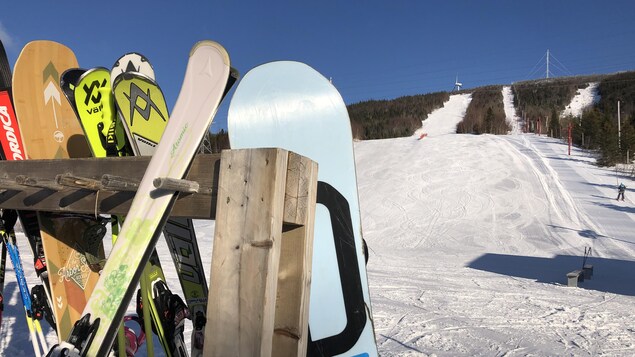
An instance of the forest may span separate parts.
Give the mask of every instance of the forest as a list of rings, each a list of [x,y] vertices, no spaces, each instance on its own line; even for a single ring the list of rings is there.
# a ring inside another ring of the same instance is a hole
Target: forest
[[[413,134],[415,130],[421,127],[421,122],[426,119],[429,113],[441,107],[449,98],[449,92],[438,92],[428,94],[402,97],[391,100],[373,100],[347,105],[354,138],[360,140],[381,139],[408,136]]]

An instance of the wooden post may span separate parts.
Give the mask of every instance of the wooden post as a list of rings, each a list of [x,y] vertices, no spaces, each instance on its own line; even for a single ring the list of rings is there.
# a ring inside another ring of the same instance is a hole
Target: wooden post
[[[314,218],[317,187],[317,166],[314,162],[280,149],[226,150],[221,156],[215,231],[205,336],[204,356],[296,356],[305,354],[308,340],[308,312]]]
[[[204,356],[305,356],[308,342],[308,322],[314,227],[317,190],[317,163],[297,154],[276,148],[268,149],[228,150],[219,155],[197,155],[185,179],[171,182],[188,186],[194,181],[201,184],[197,193],[185,192],[180,194],[172,211],[173,216],[208,219],[216,219],[204,348]],[[0,208],[55,212],[126,214],[138,183],[143,176],[150,157],[123,157],[119,158],[0,161]],[[82,172],[82,177],[74,176],[72,172]],[[120,178],[114,174],[126,174]]]
[[[308,320],[309,302],[312,261],[315,208],[317,189],[317,164],[294,153],[289,153],[285,198],[284,221],[288,222],[283,230],[280,265],[278,276],[278,290],[273,341],[273,350],[275,356],[302,356],[306,354],[308,339]]]

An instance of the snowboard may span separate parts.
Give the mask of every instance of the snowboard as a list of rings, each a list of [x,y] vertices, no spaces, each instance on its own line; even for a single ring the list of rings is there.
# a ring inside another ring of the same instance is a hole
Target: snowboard
[[[41,313],[35,313],[31,300],[30,294],[22,267],[22,260],[19,254],[14,228],[16,222],[19,217],[24,227],[24,231],[29,241],[34,257],[38,257],[38,248],[41,243],[39,235],[39,226],[35,212],[7,210],[3,210],[0,220],[0,244],[2,244],[0,274],[0,321],[4,307],[4,298],[3,294],[7,253],[12,262],[18,284],[22,302],[34,352],[39,357],[41,348],[45,353],[48,348],[39,320],[43,317]],[[0,41],[0,120],[1,124],[0,131],[0,159],[5,160],[24,160],[24,149],[19,128],[15,118],[15,114],[11,97],[11,71],[3,44]],[[44,266],[38,269],[37,258],[34,262],[36,266],[36,272],[44,284],[48,284]],[[45,263],[44,259],[39,263]]]
[[[176,197],[176,192],[154,188],[153,181],[159,177],[183,178],[218,107],[227,83],[230,70],[229,56],[224,48],[216,42],[203,41],[196,44],[191,50],[183,84],[171,118],[166,127],[165,132],[148,166],[131,205],[129,213],[93,293],[81,319],[74,327],[71,338],[55,347],[52,355],[80,355],[101,356],[107,354],[113,342],[118,321],[122,319],[142,271],[158,238]]]
[[[0,40],[0,120],[2,124],[0,128],[0,160],[25,160],[25,151],[11,96],[12,75],[4,47]],[[36,213],[32,211],[22,211],[3,210],[3,217],[5,221],[8,217],[19,218],[33,255],[35,271],[43,284],[33,289],[39,290],[42,285],[47,299],[37,300],[34,305],[40,316],[44,316],[54,329],[56,325],[50,309],[51,301],[46,261],[42,248],[42,241]],[[12,224],[6,226],[8,233],[13,230]],[[6,245],[3,245],[3,252],[6,252]],[[37,305],[39,301],[42,305]]]
[[[27,158],[32,159],[53,159],[89,157],[90,151],[74,112],[66,101],[62,101],[59,74],[68,69],[79,67],[73,52],[68,47],[52,41],[32,41],[25,46],[18,57],[13,74],[13,92],[16,116],[21,130]],[[68,337],[74,323],[79,318],[99,277],[99,270],[87,262],[87,253],[104,258],[103,245],[99,242],[86,242],[83,238],[83,233],[98,223],[92,218],[38,212],[38,217],[49,279],[53,312],[56,318],[58,338],[63,339]]]
[[[228,131],[231,149],[277,147],[298,153],[318,162],[318,184],[309,314],[309,336],[308,356],[376,356],[377,352],[371,310],[364,255],[351,128],[346,106],[337,90],[327,79],[306,64],[288,61],[266,63],[249,71],[238,85],[230,104],[228,114]]]

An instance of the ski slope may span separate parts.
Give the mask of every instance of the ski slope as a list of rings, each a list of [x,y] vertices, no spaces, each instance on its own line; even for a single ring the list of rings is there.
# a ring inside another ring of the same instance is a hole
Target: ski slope
[[[592,105],[598,102],[599,98],[598,91],[599,82],[591,82],[587,87],[583,88],[577,90],[576,95],[572,99],[571,103],[564,109],[560,116],[563,117],[569,116],[573,116],[577,117],[581,115],[583,111]]]
[[[357,142],[355,147],[363,232],[370,249],[368,272],[377,342],[381,356],[596,356],[631,356],[635,354],[635,232],[633,200],[635,184],[631,178],[618,176],[611,169],[594,167],[592,156],[574,148],[570,157],[564,142],[531,134],[491,135],[458,135],[453,132],[469,104],[470,95],[456,95],[424,121],[420,132],[411,137]],[[32,352],[12,267],[8,263],[5,310],[0,333],[0,355],[31,356]],[[566,273],[581,267],[586,247],[593,248],[587,263],[594,265],[594,278],[577,288],[566,287]],[[210,267],[214,221],[196,221],[197,233],[205,267]],[[167,247],[161,239],[158,249],[170,286],[181,293]],[[26,244],[22,238],[23,261],[31,284],[36,282]],[[620,180],[628,186],[625,203],[615,201]],[[50,344],[56,341],[53,331],[44,322]],[[189,344],[191,326],[188,322],[186,336]],[[420,133],[425,131],[429,135],[418,141]]]
[[[635,227],[631,178],[617,177],[613,171],[593,166],[593,157],[573,148],[571,157],[567,155],[567,145],[557,140],[526,134],[501,136],[483,135],[456,135],[451,129],[445,135],[359,142],[355,145],[364,234],[370,248],[369,277],[378,345],[381,356],[548,356],[635,355],[635,331],[633,327],[635,300]],[[592,247],[592,254],[587,263],[595,265],[594,277],[577,288],[567,288],[566,273],[581,268],[585,247]],[[615,202],[617,181],[624,181],[629,188],[625,202]],[[440,121],[439,111],[429,116],[430,123]]]

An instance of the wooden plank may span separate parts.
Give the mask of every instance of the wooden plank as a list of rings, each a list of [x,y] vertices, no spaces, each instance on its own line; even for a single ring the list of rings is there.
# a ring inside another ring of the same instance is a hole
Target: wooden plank
[[[289,152],[288,166],[285,198],[284,223],[291,224],[305,225],[307,219],[306,215],[310,200],[309,193],[313,178],[312,175],[317,169],[317,164],[309,159],[293,152]],[[312,204],[315,204],[315,199],[313,199]]]
[[[15,185],[10,185],[6,191],[0,193],[0,208],[20,209],[36,211],[85,213],[94,214],[97,206],[98,213],[123,215],[127,214],[135,192],[118,192],[106,190],[95,191],[88,189],[68,187],[58,191],[26,186],[20,191],[15,190]],[[86,178],[98,180],[105,174],[120,176],[140,181],[151,157],[144,157],[96,158],[86,158],[59,160],[0,161],[0,190],[3,181],[14,182],[16,177],[20,175],[53,182],[58,174],[72,174]],[[180,194],[172,212],[173,217],[188,217],[198,219],[213,219],[215,215],[216,199],[216,190],[220,158],[220,154],[196,155],[186,179],[198,182],[201,188],[212,188],[212,195],[204,194]]]
[[[317,164],[309,159],[290,152],[289,158],[285,197],[285,222],[294,222],[297,226],[286,225],[282,235],[282,242],[280,264],[278,276],[278,291],[276,303],[276,312],[273,341],[273,350],[276,356],[306,356],[308,340],[309,303],[313,249],[313,241],[318,169]]]
[[[280,149],[223,151],[222,155],[218,191],[218,201],[207,315],[206,336],[204,356],[271,356],[272,346],[278,269],[280,256],[285,185],[288,153]]]

